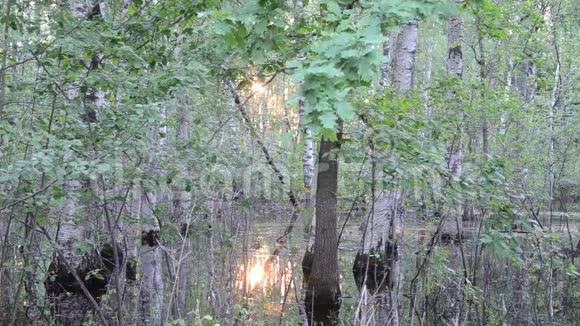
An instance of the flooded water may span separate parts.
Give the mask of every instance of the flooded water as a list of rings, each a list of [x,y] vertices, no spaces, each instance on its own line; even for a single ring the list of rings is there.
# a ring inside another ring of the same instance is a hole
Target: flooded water
[[[280,318],[284,313],[295,314],[296,298],[300,295],[301,273],[300,263],[306,247],[307,240],[299,221],[287,244],[287,250],[276,256],[271,256],[276,238],[281,234],[286,226],[286,221],[273,222],[269,221],[262,221],[255,224],[248,234],[248,243],[254,244],[238,262],[235,285],[238,300],[252,301],[267,316]],[[358,290],[355,285],[352,273],[352,265],[362,237],[361,218],[352,218],[346,223],[339,247],[339,262],[343,307],[340,313],[354,315],[356,310],[358,297]],[[580,213],[555,213],[549,214],[542,212],[538,218],[546,231],[551,220],[551,226],[552,232],[571,236],[576,243],[580,237]],[[427,242],[433,234],[436,228],[436,223],[422,221],[415,218],[405,220],[404,229],[405,236],[410,245],[417,246],[417,239],[424,238]],[[464,236],[466,241],[472,241],[480,231],[479,226],[466,223],[464,227]],[[517,235],[524,238],[528,234],[521,232]],[[341,229],[344,222],[344,218],[338,223]]]
[[[259,250],[250,254],[246,262],[242,263],[236,275],[236,282],[235,287],[238,291],[251,294],[255,296],[260,293],[265,295],[274,290],[282,296],[286,296],[287,292],[293,291],[293,282],[292,278],[293,266],[289,260],[279,256],[274,256],[270,254],[265,250]]]

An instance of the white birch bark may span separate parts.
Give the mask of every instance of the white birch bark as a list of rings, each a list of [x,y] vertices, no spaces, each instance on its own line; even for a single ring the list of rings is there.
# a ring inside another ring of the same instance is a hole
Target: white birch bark
[[[403,229],[402,216],[404,196],[402,192],[387,196],[387,209],[391,212],[390,221],[389,240],[393,243],[390,251],[387,247],[387,260],[390,264],[390,272],[391,274],[389,287],[390,295],[390,317],[386,322],[392,325],[400,325],[401,321],[401,295],[403,283],[402,257],[403,241]],[[398,36],[393,61],[393,85],[396,90],[403,92],[410,91],[413,85],[415,64],[415,55],[417,47],[418,35],[418,19],[413,19],[412,21],[402,26],[400,34]]]
[[[441,232],[441,240],[444,245],[450,246],[450,255],[448,259],[448,270],[454,271],[455,275],[442,292],[444,297],[438,301],[442,308],[442,321],[450,325],[461,325],[462,315],[462,285],[464,281],[463,276],[461,242],[463,223],[460,213],[461,207],[444,208],[444,211]],[[450,78],[455,78],[462,79],[464,62],[463,55],[464,22],[461,16],[457,15],[450,18],[448,22],[448,55],[447,68],[448,74],[451,74]],[[462,171],[462,128],[458,127],[446,157],[447,168],[450,173],[451,177],[461,175]],[[459,113],[461,126],[464,118],[463,114]],[[456,95],[452,93],[449,95],[452,99]]]
[[[361,322],[385,325],[401,325],[401,293],[403,281],[402,260],[403,235],[402,218],[404,195],[402,191],[387,191],[379,192],[374,185],[376,179],[382,179],[382,174],[378,175],[376,171],[381,171],[373,162],[373,202],[369,219],[364,226],[364,233],[361,250],[357,254],[353,270],[357,284],[362,294],[364,300],[359,303]],[[382,71],[383,76],[390,75],[391,83],[397,93],[403,93],[409,91],[413,84],[418,33],[418,20],[414,19],[408,23],[403,25],[399,34],[392,39],[393,48],[388,51],[392,58],[389,72]],[[380,153],[386,159],[397,159],[388,153]]]
[[[56,312],[55,318],[60,323],[68,325],[82,325],[88,316],[89,312],[97,310],[100,317],[104,318],[98,306],[97,292],[105,291],[106,283],[101,284],[102,288],[89,288],[89,283],[85,282],[91,276],[87,273],[98,266],[96,252],[79,251],[76,247],[85,243],[90,237],[90,233],[96,226],[90,224],[90,218],[95,215],[93,211],[95,203],[94,195],[99,191],[97,183],[90,180],[84,180],[80,183],[74,180],[67,180],[64,185],[66,192],[72,194],[87,193],[89,199],[82,208],[79,204],[80,200],[75,197],[69,199],[63,208],[63,218],[60,222],[56,241],[63,249],[58,249],[49,269],[51,273],[55,274],[54,281],[49,278],[45,283],[47,294]],[[97,109],[108,104],[103,102],[100,90],[92,88],[82,95],[78,88],[70,100],[74,100],[76,96],[83,96],[82,102],[85,113],[81,117],[84,123],[88,125],[95,123],[98,115]],[[78,0],[69,2],[71,13],[80,20],[91,20],[97,16],[105,17],[105,4]],[[98,58],[99,54],[95,54],[91,60]],[[89,69],[95,69],[92,65]]]
[[[309,127],[304,126],[304,118],[306,113],[305,100],[302,96],[298,99],[299,117],[299,127],[301,135],[304,140],[304,149],[302,161],[304,184],[304,212],[312,217],[308,230],[308,241],[306,250],[308,255],[313,253],[314,249],[316,230],[316,216],[314,208],[315,204],[312,199],[313,197],[313,185],[315,166],[312,133]],[[301,297],[297,298],[298,304],[299,325],[305,326],[309,326],[309,321],[304,304],[305,298],[305,289],[303,288],[301,292]],[[303,2],[299,0],[295,3],[299,11],[303,8]],[[297,58],[302,58],[305,54],[299,53]]]
[[[147,192],[141,188],[140,194],[141,198],[140,203],[142,231],[141,232],[141,243],[140,254],[142,270],[142,277],[140,283],[139,310],[139,325],[162,325],[163,301],[163,297],[162,260],[161,251],[159,247],[159,224],[153,213],[153,208],[157,201],[155,193]]]
[[[145,188],[141,184],[141,224],[142,228],[141,235],[141,250],[140,254],[142,270],[142,275],[140,287],[139,325],[162,325],[163,319],[162,320],[164,305],[164,287],[162,269],[162,257],[159,239],[160,227],[159,222],[153,213],[154,209],[159,201],[166,196],[161,189],[150,190]],[[153,144],[152,152],[149,157],[149,173],[158,176],[162,173],[159,163],[165,150],[167,130],[167,126],[164,124],[157,129],[157,135]],[[166,117],[165,109],[161,110],[160,115],[163,121]]]
[[[190,262],[191,248],[190,236],[191,232],[190,195],[187,191],[181,190],[176,190],[173,195],[174,197],[173,203],[174,219],[179,225],[181,237],[181,244],[178,249],[177,272],[176,270],[177,279],[174,284],[175,304],[174,314],[176,318],[185,319],[187,306],[188,290],[190,284],[191,260]],[[190,124],[189,122],[187,102],[184,98],[178,98],[178,118],[177,141],[187,143],[189,139],[189,132]]]
[[[462,49],[464,34],[464,24],[462,16],[452,16],[448,22],[448,51],[447,70],[448,74],[451,74],[450,78],[457,78],[462,79],[464,62],[463,57],[463,49]],[[450,172],[455,175],[461,175],[462,169],[462,130],[458,128],[452,144],[451,145],[446,158],[447,167]],[[463,121],[463,114],[460,112],[460,121]],[[456,225],[454,221],[450,221],[450,224]],[[451,93],[450,97],[455,97],[455,94]],[[455,227],[451,226],[453,230]]]
[[[514,65],[513,61],[509,56],[507,59],[507,66],[505,88],[504,87],[505,92],[504,97],[505,102],[508,103],[510,99],[510,92],[512,84],[512,71],[514,67]],[[500,119],[500,123],[499,134],[503,135],[506,133],[507,123],[506,118],[507,120],[506,113],[502,111]]]
[[[312,187],[314,176],[314,158],[313,145],[312,134],[311,130],[303,125],[303,121],[305,114],[305,103],[304,98],[300,97],[298,101],[299,110],[300,126],[302,133],[304,141],[304,150],[302,162],[304,181],[305,203],[305,208],[308,210],[312,209]]]
[[[75,250],[75,245],[80,244],[85,242],[87,225],[86,220],[78,218],[77,198],[76,195],[81,190],[81,186],[79,182],[69,180],[65,182],[64,189],[68,194],[73,194],[72,198],[67,198],[63,205],[60,225],[57,235],[57,242],[62,248],[62,257],[55,257],[52,264],[55,268],[54,272],[68,274],[66,268],[61,260],[63,259],[75,270],[80,270],[83,258],[86,253]],[[54,297],[49,298],[55,306],[56,312],[56,320],[61,323],[69,325],[81,325],[83,321],[87,318],[87,313],[91,308],[91,304],[87,297],[81,293],[69,294],[63,292]],[[57,282],[63,280],[59,278]]]
[[[392,62],[392,85],[396,90],[404,92],[411,90],[414,80],[415,56],[417,47],[418,31],[418,19],[413,19],[412,21],[402,26],[396,42],[394,56]]]

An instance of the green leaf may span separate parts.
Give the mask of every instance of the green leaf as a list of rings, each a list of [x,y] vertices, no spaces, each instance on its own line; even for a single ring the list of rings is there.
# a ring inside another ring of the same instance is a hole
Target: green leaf
[[[53,186],[53,198],[57,200],[64,198],[66,195],[65,191],[61,188],[58,186]]]
[[[323,128],[327,129],[334,130],[336,131],[337,125],[337,119],[338,119],[335,113],[334,112],[330,112],[326,111],[328,112],[323,112],[319,117],[319,119]]]
[[[326,1],[327,10],[331,13],[336,16],[336,17],[333,18],[340,18],[341,14],[341,9],[338,3],[335,1],[329,0],[331,1]]]
[[[354,114],[354,108],[350,103],[344,102],[339,102],[334,106],[336,107],[336,111],[339,117],[344,120],[349,120],[353,118]]]

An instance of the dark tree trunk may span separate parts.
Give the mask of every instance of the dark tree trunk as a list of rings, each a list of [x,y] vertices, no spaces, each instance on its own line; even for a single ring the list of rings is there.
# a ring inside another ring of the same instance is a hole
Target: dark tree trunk
[[[316,234],[313,251],[307,251],[302,262],[304,276],[305,298],[306,311],[311,325],[337,325],[340,306],[340,295],[337,244],[337,195],[338,173],[338,163],[336,151],[339,147],[340,135],[337,141],[323,139],[320,145],[316,197]]]

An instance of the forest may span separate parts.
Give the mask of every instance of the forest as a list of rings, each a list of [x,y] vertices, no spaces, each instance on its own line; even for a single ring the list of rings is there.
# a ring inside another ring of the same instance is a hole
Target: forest
[[[271,325],[332,326],[578,325],[580,318],[580,62],[580,1],[569,0],[0,0],[0,325],[214,326]]]

